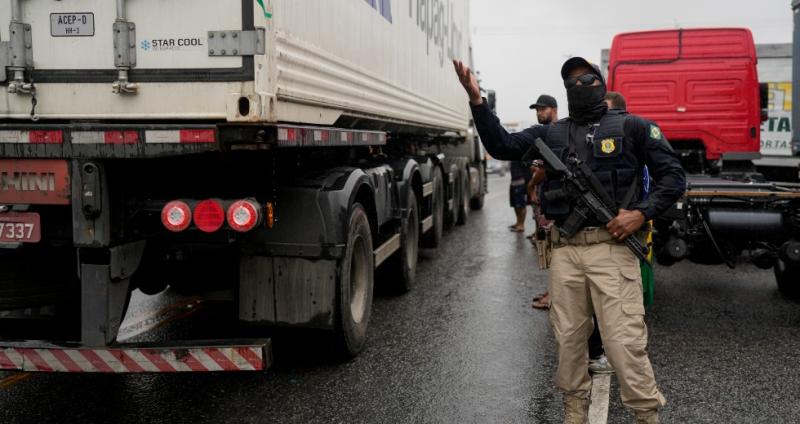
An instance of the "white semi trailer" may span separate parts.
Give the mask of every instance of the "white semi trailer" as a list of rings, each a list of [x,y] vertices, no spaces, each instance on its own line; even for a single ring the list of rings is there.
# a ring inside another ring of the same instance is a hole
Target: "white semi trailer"
[[[761,158],[753,161],[769,180],[786,181],[798,181],[800,177],[800,157],[792,153],[792,43],[783,44],[763,44],[755,45],[758,59],[758,71],[760,82],[768,84],[769,96],[769,104],[768,119],[762,123],[761,134]]]
[[[365,345],[374,285],[390,285],[401,293],[413,287],[419,246],[447,248],[441,237],[446,226],[465,222],[471,209],[481,208],[486,188],[484,155],[471,124],[468,105],[450,64],[451,58],[470,59],[468,3],[454,0],[403,1],[393,0],[89,0],[1,0],[0,5],[0,230],[0,260],[5,271],[0,277],[0,336],[27,339],[27,343],[0,342],[0,369],[71,371],[143,371],[264,368],[268,361],[268,343],[220,341],[205,345],[148,347],[121,345],[115,339],[133,289],[154,294],[167,286],[192,292],[218,283],[235,293],[238,321],[250,329],[265,325],[330,329],[340,355],[355,356]],[[44,306],[53,314],[45,337],[25,321],[10,321],[16,311]]]

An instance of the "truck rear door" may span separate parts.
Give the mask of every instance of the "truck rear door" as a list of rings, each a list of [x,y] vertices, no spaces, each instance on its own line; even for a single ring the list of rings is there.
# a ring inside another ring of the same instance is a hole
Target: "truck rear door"
[[[25,70],[25,81],[34,83],[36,104],[32,104],[32,94],[24,86],[16,93],[7,93],[5,87],[0,91],[0,118],[28,118],[32,111],[41,118],[94,119],[125,119],[225,118],[227,99],[232,92],[243,91],[235,86],[253,80],[255,58],[231,51],[214,50],[209,31],[229,31],[228,36],[236,36],[233,31],[253,30],[255,0],[218,1],[214,0],[80,0],[62,1],[40,0],[13,0],[0,2],[0,39],[13,45],[17,28],[25,31],[25,50],[13,53],[30,55],[31,69]],[[15,71],[6,65],[5,77],[0,84],[14,86]],[[121,93],[114,93],[126,71],[129,83],[136,84]]]

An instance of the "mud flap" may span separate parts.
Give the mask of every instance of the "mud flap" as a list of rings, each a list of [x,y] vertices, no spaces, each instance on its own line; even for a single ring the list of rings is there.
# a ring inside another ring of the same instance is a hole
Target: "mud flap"
[[[80,268],[81,286],[81,343],[86,346],[105,346],[114,342],[129,302],[129,288],[130,278],[139,266],[144,249],[145,241],[141,241],[108,249],[109,264],[83,263],[83,257]]]
[[[336,262],[331,260],[314,260],[299,258],[248,256],[240,260],[239,309],[239,317],[241,321],[260,324],[272,324],[325,329],[333,328],[333,317],[335,293]]]

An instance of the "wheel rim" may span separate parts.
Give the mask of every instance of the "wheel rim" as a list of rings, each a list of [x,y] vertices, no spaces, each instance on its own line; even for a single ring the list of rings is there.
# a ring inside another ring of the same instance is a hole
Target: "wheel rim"
[[[350,268],[350,309],[352,320],[356,323],[360,323],[363,319],[366,313],[367,293],[369,281],[367,266],[365,258],[366,248],[365,240],[360,235],[354,239]]]

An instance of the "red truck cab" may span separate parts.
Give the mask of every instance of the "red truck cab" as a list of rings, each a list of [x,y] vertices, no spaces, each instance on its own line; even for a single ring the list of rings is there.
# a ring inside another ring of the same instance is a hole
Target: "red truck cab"
[[[714,29],[681,29],[627,33],[616,35],[613,41],[609,59],[608,78],[608,90],[621,92],[626,98],[629,111],[658,123],[665,135],[682,158],[688,171],[704,171],[714,166],[724,153],[758,153],[760,146],[760,126],[763,118],[762,105],[766,104],[758,79],[756,51],[751,31],[743,28],[718,28]]]

